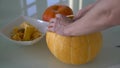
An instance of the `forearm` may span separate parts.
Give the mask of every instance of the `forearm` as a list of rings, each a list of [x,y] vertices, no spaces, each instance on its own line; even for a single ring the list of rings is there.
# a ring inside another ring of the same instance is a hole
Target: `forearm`
[[[86,13],[90,10],[98,3],[99,3],[100,0],[98,0],[94,3],[89,5],[84,8],[81,9],[75,14],[74,19],[75,20],[82,18]]]
[[[120,24],[120,22],[119,24],[120,20],[117,18],[120,18],[120,12],[119,14],[120,10],[118,9],[116,9],[114,10],[115,7],[119,7],[118,6],[114,6],[116,3],[117,5],[117,2],[113,3],[112,4],[112,0],[110,1],[111,0],[107,0],[106,1],[102,1],[96,5],[93,9],[88,12],[85,16],[71,24],[67,26],[66,27],[64,30],[65,35],[68,35],[73,36],[86,34],[95,32],[103,30],[116,25]],[[105,4],[108,3],[108,2],[109,1],[109,3],[109,4]],[[116,1],[120,2],[119,0]],[[114,23],[115,22],[117,23]]]

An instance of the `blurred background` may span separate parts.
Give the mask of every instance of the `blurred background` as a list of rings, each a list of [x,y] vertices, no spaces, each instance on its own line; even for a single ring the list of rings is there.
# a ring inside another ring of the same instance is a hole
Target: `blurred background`
[[[73,10],[75,14],[79,9],[82,9],[80,8],[84,7],[89,4],[94,2],[96,0],[9,0],[11,1],[7,0],[0,0],[0,19],[4,20],[4,19],[13,17],[21,15],[25,15],[30,16],[41,18],[41,16],[44,11],[47,7],[52,5],[55,4],[64,4],[70,6]]]

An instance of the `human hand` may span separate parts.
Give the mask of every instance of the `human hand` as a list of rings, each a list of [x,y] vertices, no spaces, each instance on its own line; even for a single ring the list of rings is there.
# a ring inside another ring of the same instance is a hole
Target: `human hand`
[[[49,26],[51,27],[52,25],[52,28],[47,29],[54,32],[55,32],[62,35],[70,36],[74,36],[83,35],[95,32],[101,31],[109,28],[115,26],[120,25],[120,18],[119,20],[120,14],[120,10],[119,6],[120,0],[99,0],[99,2],[94,6],[92,7],[94,8],[90,8],[89,11],[84,11],[83,13],[83,10],[79,11],[78,17],[75,17],[78,19],[73,18],[75,19],[74,23],[72,20],[73,23],[68,23],[71,21],[67,21],[66,18],[62,17],[53,19],[50,24]]]
[[[64,30],[67,28],[68,24],[69,25],[73,22],[81,18],[91,9],[92,9],[92,8],[96,3],[89,5],[86,7],[78,11],[78,13],[72,18],[74,19],[71,19],[62,15],[58,14],[56,14],[56,18],[51,19],[50,22],[48,29],[48,31],[54,32],[58,34],[63,35],[69,36],[71,34],[66,33],[69,32]]]
[[[56,14],[56,18],[52,18],[50,21],[50,23],[48,27],[48,31],[51,31],[57,33],[61,35],[65,35],[64,32],[65,27],[73,22],[73,19],[67,17],[60,14]]]

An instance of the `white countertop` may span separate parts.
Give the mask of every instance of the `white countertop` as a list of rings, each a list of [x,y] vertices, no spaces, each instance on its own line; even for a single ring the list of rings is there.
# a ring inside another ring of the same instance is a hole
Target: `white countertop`
[[[45,38],[44,38],[38,43],[34,45],[30,46],[22,46],[11,42],[0,36],[0,68],[107,68],[117,64],[120,64],[120,48],[118,48],[115,46],[120,45],[120,26],[116,27],[106,30],[102,32],[103,34],[103,47],[101,51],[94,61],[91,62],[87,64],[81,65],[71,65],[65,64],[61,62],[52,55],[47,47],[45,40]],[[48,1],[51,1],[51,0],[16,0],[0,0],[0,26],[1,28],[4,24],[8,23],[13,20],[17,17],[21,15],[24,15],[29,16],[33,13],[36,13],[31,17],[40,18],[41,20],[41,16],[44,10],[48,5]],[[76,4],[77,2],[81,2],[79,0],[75,0],[73,4],[73,6],[71,5],[73,8],[75,12],[76,12],[80,6],[80,4]],[[69,0],[60,0],[61,4],[62,3],[69,4],[71,4]],[[36,7],[33,11],[27,12],[30,7],[33,6],[35,7],[34,5],[36,5]],[[35,1],[35,2],[27,6],[25,5],[26,1],[31,1],[31,2]],[[85,0],[83,1],[88,1],[83,3],[88,3],[90,1]],[[54,3],[52,2],[49,4]],[[59,1],[59,0],[55,0],[58,1]],[[95,0],[90,0],[93,1]],[[84,5],[86,4],[82,4]],[[79,7],[77,7],[78,5]]]
[[[0,38],[0,44],[1,42],[0,47],[0,68],[106,68],[120,63],[120,48],[114,47],[103,47],[101,51],[94,61],[90,62],[86,64],[80,65],[71,65],[65,64],[60,61],[57,59],[52,55],[47,47],[45,40],[45,38],[44,38],[38,43],[34,45],[30,46],[23,46],[12,43],[6,40],[1,37]]]

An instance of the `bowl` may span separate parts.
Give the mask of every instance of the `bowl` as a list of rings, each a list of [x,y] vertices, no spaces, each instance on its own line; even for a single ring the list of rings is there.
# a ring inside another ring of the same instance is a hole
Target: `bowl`
[[[17,18],[12,22],[10,22],[3,26],[0,30],[0,35],[7,39],[7,40],[11,40],[9,41],[13,42],[17,44],[26,45],[32,45],[36,43],[42,39],[44,37],[47,30],[47,24],[45,22],[38,19],[36,19],[29,17],[25,16],[21,16]],[[28,22],[39,30],[42,34],[43,35],[38,38],[30,41],[17,41],[10,38],[11,37],[11,33],[14,27],[18,26],[24,22],[25,21],[27,21]]]

